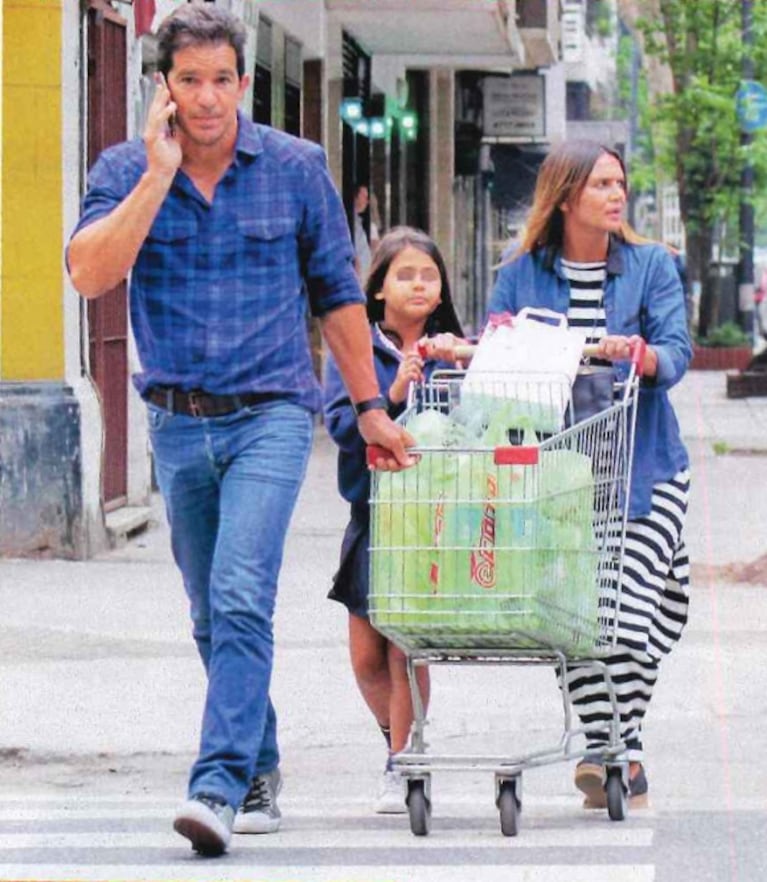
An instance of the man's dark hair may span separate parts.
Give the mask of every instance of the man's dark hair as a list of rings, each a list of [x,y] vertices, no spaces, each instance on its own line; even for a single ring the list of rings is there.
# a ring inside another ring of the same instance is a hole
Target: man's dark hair
[[[173,57],[174,53],[189,46],[204,44],[229,44],[235,51],[238,76],[243,77],[245,70],[244,49],[247,35],[244,26],[237,17],[219,8],[207,4],[203,6],[188,4],[180,7],[169,16],[163,20],[158,31],[158,48],[157,63],[158,69],[166,78],[173,65]]]

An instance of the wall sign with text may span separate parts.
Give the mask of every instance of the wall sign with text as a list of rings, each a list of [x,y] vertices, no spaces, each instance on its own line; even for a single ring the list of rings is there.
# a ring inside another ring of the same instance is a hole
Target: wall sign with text
[[[541,139],[545,136],[545,83],[543,74],[521,74],[506,77],[502,76],[486,76],[483,81],[483,133],[485,137],[516,139],[522,140]]]

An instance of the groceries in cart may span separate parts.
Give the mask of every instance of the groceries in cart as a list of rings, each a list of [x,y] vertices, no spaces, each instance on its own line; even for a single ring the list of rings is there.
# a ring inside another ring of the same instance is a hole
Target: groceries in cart
[[[419,465],[403,473],[377,475],[372,560],[372,613],[375,626],[406,631],[422,645],[448,640],[464,644],[468,638],[480,646],[507,643],[513,633],[520,642],[529,634],[536,644],[543,636],[554,645],[584,652],[592,651],[599,636],[598,598],[594,589],[599,555],[592,516],[595,494],[591,457],[566,445],[540,449],[531,414],[521,414],[517,401],[473,393],[482,387],[475,382],[467,400],[461,378],[434,379],[426,405],[405,415],[406,424],[422,452]],[[494,450],[509,445],[510,429],[520,439],[519,451],[535,450],[536,465],[497,464]]]
[[[462,401],[467,405],[472,402],[492,408],[500,401],[506,409],[514,407],[513,417],[523,418],[536,429],[550,433],[559,431],[563,428],[573,385],[584,348],[585,338],[583,331],[569,328],[566,316],[547,309],[524,308],[515,317],[507,313],[491,316],[474,352],[462,385]]]

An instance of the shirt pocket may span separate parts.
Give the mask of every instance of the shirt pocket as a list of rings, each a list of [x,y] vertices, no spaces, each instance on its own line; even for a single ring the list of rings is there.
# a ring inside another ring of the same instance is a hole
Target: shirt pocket
[[[291,260],[296,261],[297,253],[296,224],[292,218],[281,218],[265,219],[245,218],[238,220],[237,225],[246,265],[250,268],[257,268],[280,266],[284,269],[291,265],[285,263]]]
[[[157,243],[160,247],[171,245],[180,244],[196,236],[198,232],[198,225],[196,220],[192,218],[177,219],[172,217],[161,217],[157,218],[151,227],[147,236],[147,243]]]
[[[198,223],[194,218],[181,218],[160,214],[150,229],[141,251],[136,267],[139,282],[146,291],[146,296],[153,302],[161,302],[165,291],[173,289],[187,290],[191,270],[196,266],[196,259],[199,249]]]

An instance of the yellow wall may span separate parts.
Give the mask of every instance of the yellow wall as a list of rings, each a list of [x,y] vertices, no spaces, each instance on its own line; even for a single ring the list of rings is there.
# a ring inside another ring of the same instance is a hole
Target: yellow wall
[[[62,0],[3,0],[2,37],[2,192],[0,196],[2,215],[2,287],[0,291],[0,381],[62,380],[64,372],[62,240],[61,77]]]

